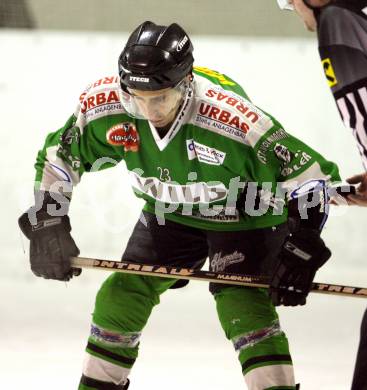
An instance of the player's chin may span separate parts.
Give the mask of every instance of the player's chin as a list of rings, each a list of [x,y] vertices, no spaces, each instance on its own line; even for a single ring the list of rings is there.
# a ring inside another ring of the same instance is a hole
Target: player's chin
[[[150,120],[151,123],[156,127],[164,127],[168,122],[166,120],[162,119],[158,120]]]

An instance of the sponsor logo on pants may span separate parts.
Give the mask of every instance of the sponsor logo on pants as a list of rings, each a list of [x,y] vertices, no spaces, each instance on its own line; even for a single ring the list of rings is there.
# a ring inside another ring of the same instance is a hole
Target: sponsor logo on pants
[[[243,253],[236,251],[234,253],[224,256],[223,257],[221,252],[215,254],[211,262],[211,269],[216,272],[224,271],[227,267],[233,264],[239,263],[244,261],[245,257]]]

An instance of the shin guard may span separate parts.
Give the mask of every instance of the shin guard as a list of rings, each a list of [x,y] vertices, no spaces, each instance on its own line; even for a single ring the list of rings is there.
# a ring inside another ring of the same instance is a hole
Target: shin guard
[[[280,389],[295,389],[294,373],[286,336],[280,327],[277,314],[274,307],[271,303],[266,290],[262,289],[235,287],[226,287],[221,289],[215,294],[218,315],[227,338],[231,340],[238,355],[245,381],[249,390]]]

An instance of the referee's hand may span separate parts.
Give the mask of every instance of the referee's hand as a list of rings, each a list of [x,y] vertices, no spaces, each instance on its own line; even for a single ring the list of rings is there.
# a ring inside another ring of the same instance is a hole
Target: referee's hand
[[[367,207],[367,172],[361,174],[359,174],[347,179],[348,184],[358,185],[356,187],[356,194],[354,195],[348,195],[347,198],[348,204],[360,206]]]

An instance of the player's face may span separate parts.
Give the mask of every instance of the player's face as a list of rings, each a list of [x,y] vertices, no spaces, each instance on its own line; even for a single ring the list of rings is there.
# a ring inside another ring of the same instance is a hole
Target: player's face
[[[174,120],[178,108],[182,100],[182,93],[180,89],[176,88],[167,88],[162,90],[152,91],[144,91],[132,89],[128,90],[131,96],[134,100],[140,112],[144,118],[148,120],[156,127],[164,127]]]
[[[128,88],[125,90],[121,88],[119,92],[121,103],[129,115],[136,118],[148,120],[156,127],[164,127],[173,122],[188,90],[188,86],[192,76],[187,76],[174,87],[151,91],[147,91]]]

